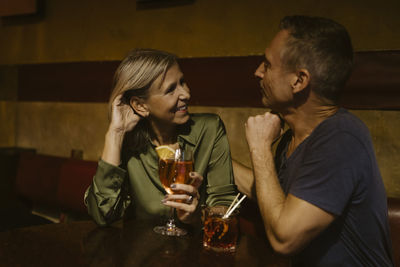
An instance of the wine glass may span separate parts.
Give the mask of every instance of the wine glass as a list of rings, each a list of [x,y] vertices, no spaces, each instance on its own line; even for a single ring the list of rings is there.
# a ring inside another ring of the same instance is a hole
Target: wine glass
[[[176,193],[172,190],[171,191],[170,185],[174,183],[185,184],[189,183],[190,179],[189,175],[193,170],[193,154],[192,150],[188,149],[182,149],[180,148],[175,151],[174,158],[159,159],[159,174],[160,180],[165,190],[170,194]],[[183,236],[188,232],[184,229],[180,228],[175,225],[175,209],[170,206],[170,213],[169,218],[165,226],[156,226],[153,230],[157,233],[170,236]],[[178,202],[182,202],[182,200],[175,200]],[[176,192],[180,194],[184,192]]]

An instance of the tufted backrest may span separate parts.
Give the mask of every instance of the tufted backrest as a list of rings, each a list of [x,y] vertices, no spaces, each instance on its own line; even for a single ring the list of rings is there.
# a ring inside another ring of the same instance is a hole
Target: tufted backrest
[[[87,210],[84,204],[83,200],[85,191],[91,183],[97,167],[97,162],[91,161],[82,160],[74,159],[70,159],[65,162],[61,168],[58,184],[57,196],[57,200],[62,210],[70,211],[80,213],[87,213]]]
[[[15,183],[16,194],[21,197],[34,206],[41,206],[57,208],[61,211],[69,211],[81,214],[86,214],[87,212],[83,199],[85,191],[91,183],[97,167],[97,162],[91,161],[68,158],[31,153],[22,153],[18,165],[17,175]]]
[[[400,266],[400,198],[388,198],[388,211],[391,234],[393,248],[393,252],[394,266]]]
[[[30,153],[22,153],[19,160],[15,186],[17,195],[27,200],[33,204],[43,204],[47,206],[57,206],[56,193],[57,193],[58,183],[61,167],[66,159],[60,157]]]

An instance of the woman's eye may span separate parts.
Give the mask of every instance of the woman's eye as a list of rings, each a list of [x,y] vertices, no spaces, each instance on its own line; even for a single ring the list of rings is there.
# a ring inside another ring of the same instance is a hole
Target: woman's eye
[[[167,94],[169,94],[175,91],[176,85],[177,84],[173,84],[173,85],[169,87],[166,91]]]
[[[181,78],[180,81],[180,85],[184,85],[186,82],[184,78]]]

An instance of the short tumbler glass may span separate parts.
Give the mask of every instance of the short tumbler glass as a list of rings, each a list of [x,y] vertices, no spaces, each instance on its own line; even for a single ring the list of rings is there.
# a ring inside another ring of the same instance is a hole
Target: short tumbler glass
[[[206,207],[203,209],[204,221],[204,225],[203,246],[204,248],[219,252],[235,252],[236,248],[239,231],[238,222],[238,212],[236,209],[227,219],[223,218],[228,208],[224,206],[217,206],[213,207]]]

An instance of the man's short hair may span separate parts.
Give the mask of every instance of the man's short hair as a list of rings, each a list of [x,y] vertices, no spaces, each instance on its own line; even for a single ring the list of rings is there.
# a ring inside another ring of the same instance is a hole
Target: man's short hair
[[[347,31],[343,26],[336,22],[326,18],[302,16],[287,16],[280,21],[280,30],[287,30],[290,34],[281,55],[281,59],[285,68],[290,71],[295,71],[301,68],[305,68],[310,72],[311,76],[310,84],[312,89],[316,94],[334,104],[337,104],[340,93],[351,73],[353,65],[353,50],[350,37]]]

